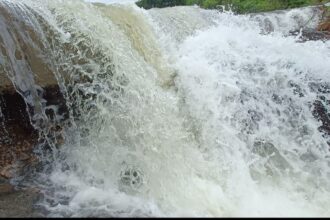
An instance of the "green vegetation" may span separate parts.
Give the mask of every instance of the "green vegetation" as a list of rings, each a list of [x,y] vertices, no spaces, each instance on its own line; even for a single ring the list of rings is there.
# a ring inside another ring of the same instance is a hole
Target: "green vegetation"
[[[326,18],[330,18],[330,6],[326,6],[324,9],[324,12],[323,17]]]
[[[166,7],[182,5],[192,5],[197,4],[203,8],[212,9],[219,7],[221,5],[232,8],[232,10],[238,13],[248,13],[269,11],[282,9],[286,9],[312,5],[329,2],[330,0],[141,0],[137,2],[138,6],[143,8],[148,9],[156,7]]]

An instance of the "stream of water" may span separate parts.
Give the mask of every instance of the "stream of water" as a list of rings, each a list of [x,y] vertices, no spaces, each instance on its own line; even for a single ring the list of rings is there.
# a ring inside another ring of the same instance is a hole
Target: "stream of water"
[[[51,158],[46,155],[39,157],[52,162],[48,169],[37,172],[34,180],[45,193],[44,199],[38,203],[50,217],[169,216],[217,216],[221,217],[250,216],[330,216],[330,138],[318,128],[323,124],[313,116],[314,103],[319,100],[329,112],[330,41],[299,41],[299,36],[289,36],[290,31],[315,27],[319,20],[313,7],[280,12],[249,15],[236,15],[232,13],[201,9],[197,6],[144,10],[132,4],[96,4],[75,0],[0,0],[1,4],[27,19],[31,28],[37,31],[39,40],[44,45],[41,51],[60,87],[70,111],[68,120],[61,125],[64,144],[59,148],[53,147]],[[31,106],[31,121],[51,146],[54,140],[46,138],[51,129],[44,122],[54,123],[60,121],[47,119],[42,99],[38,98],[40,88],[33,79],[29,70],[20,75],[10,75],[17,89]],[[6,45],[16,46],[7,40]]]

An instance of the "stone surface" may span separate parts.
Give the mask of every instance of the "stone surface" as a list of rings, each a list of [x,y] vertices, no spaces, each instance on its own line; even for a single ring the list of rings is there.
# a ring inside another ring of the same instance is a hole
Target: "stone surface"
[[[329,112],[327,107],[330,103],[330,100],[328,100],[324,97],[320,97],[320,100],[316,100],[313,104],[314,105],[313,114],[315,118],[319,120],[322,124],[318,129],[327,137],[330,137],[330,112]],[[330,141],[328,144],[329,144],[330,147]]]
[[[13,193],[15,191],[14,186],[10,185],[12,184],[5,183],[4,184],[0,184],[0,197],[7,194]]]
[[[321,40],[325,41],[330,40],[330,32],[329,34],[325,32],[312,29],[306,29],[301,31],[293,31],[289,33],[294,36],[300,35],[300,37],[299,41],[302,42],[310,41]]]
[[[327,21],[320,23],[320,25],[318,27],[318,31],[327,32],[329,32],[330,35],[330,20],[328,21]]]
[[[330,7],[328,6],[323,6],[322,9],[322,18],[320,23],[317,28],[318,31],[321,31],[326,33],[330,35]]]
[[[7,186],[7,193],[1,193],[1,184],[0,186],[0,218],[15,218],[13,217],[19,218],[42,217],[40,213],[34,208],[34,204],[38,199],[40,194],[35,190],[30,189],[24,190],[14,191],[16,190],[10,190],[14,187]]]
[[[9,93],[1,94],[0,92],[0,111],[1,109],[0,126],[0,175],[6,178],[10,178],[20,173],[26,167],[34,164],[38,161],[33,152],[34,148],[39,142],[38,138],[40,136],[31,124],[27,110],[27,106],[22,97],[17,93]],[[68,116],[68,112],[64,98],[58,87],[48,87],[44,89],[43,97],[47,102],[46,106],[50,106],[54,105],[58,107],[57,115],[59,114],[63,116],[64,121]],[[51,131],[51,135],[55,137],[47,136],[50,138],[56,138],[59,145],[63,143],[63,139],[60,125],[56,123],[47,125]],[[54,118],[54,111],[45,111],[46,115],[50,118]]]
[[[33,111],[41,113],[41,106],[45,105],[46,107],[54,105],[58,107],[58,111],[55,115],[62,114],[66,118],[65,112],[67,112],[65,101],[53,72],[47,47],[43,40],[42,28],[37,25],[42,22],[42,18],[37,16],[33,11],[28,8],[22,7],[15,7],[15,4],[8,4],[4,1],[0,1],[0,174],[6,178],[10,178],[14,175],[19,173],[23,168],[34,163],[37,160],[33,154],[34,147],[38,144],[40,134],[31,124]],[[58,136],[55,138],[62,139],[58,133],[59,127],[57,123],[50,122],[54,117],[54,108],[48,108],[45,113],[49,117],[49,121],[41,120],[37,121],[38,126],[49,129],[51,132],[50,136]],[[27,100],[31,100],[28,105],[23,98],[23,95]],[[31,102],[36,103],[35,107],[31,108]],[[30,22],[32,20],[37,22]]]
[[[14,162],[19,161],[28,161],[33,155],[33,148],[36,144],[38,140],[38,135],[30,123],[29,117],[26,110],[26,106],[24,101],[18,93],[8,94],[0,94],[0,107],[2,115],[0,119],[2,123],[0,123],[0,175],[7,178],[11,178],[15,174],[15,169]]]
[[[24,10],[26,9],[15,8],[15,10],[8,6],[4,3],[0,2],[0,91],[10,90],[14,91],[13,84],[11,78],[16,82],[25,82],[22,84],[29,84],[34,83],[42,87],[57,85],[57,81],[51,67],[50,62],[47,61],[48,58],[46,46],[42,42],[42,35],[36,31],[38,27],[33,27],[29,24],[27,19],[20,14],[25,14],[25,11],[17,12],[17,10]],[[25,85],[22,87],[26,87],[29,85]]]

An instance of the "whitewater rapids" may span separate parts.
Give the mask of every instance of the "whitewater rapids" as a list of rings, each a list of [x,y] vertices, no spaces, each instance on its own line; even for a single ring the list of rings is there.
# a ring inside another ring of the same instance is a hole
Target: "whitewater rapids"
[[[194,6],[144,10],[132,4],[118,5],[94,4],[76,0],[2,0],[0,4],[5,4],[14,11],[23,11],[32,28],[39,31],[49,61],[71,111],[69,121],[63,125],[64,145],[54,152],[51,168],[35,174],[35,183],[46,193],[39,205],[45,209],[49,217],[72,217],[197,216],[207,217],[264,216],[330,216],[330,164],[329,137],[318,129],[322,124],[313,115],[313,103],[318,99],[329,112],[329,94],[321,90],[329,86],[330,62],[330,41],[315,41],[299,42],[299,36],[289,36],[290,31],[315,27],[320,19],[313,8],[297,9],[283,12],[249,15],[235,15],[229,12],[221,13],[215,10],[204,10]]]

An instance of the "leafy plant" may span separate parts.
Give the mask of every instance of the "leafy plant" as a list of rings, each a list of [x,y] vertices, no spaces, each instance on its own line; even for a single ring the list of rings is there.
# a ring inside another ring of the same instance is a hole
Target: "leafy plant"
[[[141,0],[137,2],[137,5],[146,9],[157,7],[161,8],[164,7],[168,7],[182,5],[192,5],[196,4],[203,8],[210,9],[217,8],[217,6],[222,5],[226,6],[228,9],[229,5],[235,12],[240,13],[248,13],[269,11],[282,9],[286,9],[312,5],[329,2],[330,0]]]

